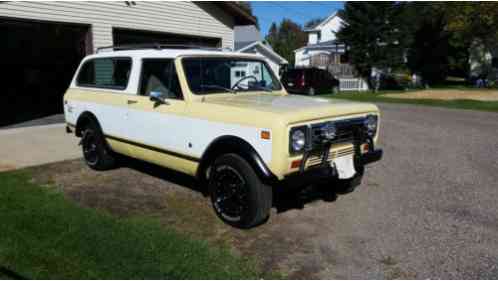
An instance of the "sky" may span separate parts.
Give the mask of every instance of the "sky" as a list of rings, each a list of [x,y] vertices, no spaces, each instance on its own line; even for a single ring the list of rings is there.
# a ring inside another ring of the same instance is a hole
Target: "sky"
[[[343,2],[325,1],[251,1],[253,12],[258,18],[260,26],[260,30],[264,39],[272,23],[273,22],[280,23],[283,18],[288,18],[297,23],[302,25],[311,19],[319,17],[324,18],[343,7]]]

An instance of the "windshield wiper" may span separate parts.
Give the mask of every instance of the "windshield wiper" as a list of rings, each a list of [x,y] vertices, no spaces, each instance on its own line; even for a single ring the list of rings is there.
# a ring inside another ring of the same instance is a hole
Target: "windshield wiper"
[[[236,94],[236,91],[232,89],[227,88],[219,85],[213,85],[209,84],[207,85],[203,84],[202,83],[201,88],[216,89],[224,90],[233,94]]]

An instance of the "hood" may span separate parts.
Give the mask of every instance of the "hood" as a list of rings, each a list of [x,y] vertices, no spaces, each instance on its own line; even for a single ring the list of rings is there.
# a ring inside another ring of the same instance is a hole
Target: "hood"
[[[261,112],[273,113],[277,115],[286,118],[287,123],[292,123],[301,122],[330,117],[368,113],[371,112],[377,112],[378,108],[374,104],[354,102],[345,100],[294,95],[278,95],[266,93],[257,94],[241,93],[240,94],[220,97],[213,96],[205,99],[206,103],[242,108],[248,110],[253,110]]]

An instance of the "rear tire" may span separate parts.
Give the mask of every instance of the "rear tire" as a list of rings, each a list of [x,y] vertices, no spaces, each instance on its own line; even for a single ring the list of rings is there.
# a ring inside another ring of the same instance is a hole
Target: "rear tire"
[[[222,220],[229,225],[240,228],[249,228],[263,223],[268,219],[272,205],[272,188],[263,184],[250,165],[241,157],[235,154],[225,154],[216,159],[210,171],[208,183],[209,191],[214,211],[218,216]]]
[[[116,161],[112,151],[108,147],[103,135],[99,128],[95,124],[91,123],[82,130],[82,137],[81,142],[83,155],[86,163],[90,168],[99,171],[108,170],[115,167]]]

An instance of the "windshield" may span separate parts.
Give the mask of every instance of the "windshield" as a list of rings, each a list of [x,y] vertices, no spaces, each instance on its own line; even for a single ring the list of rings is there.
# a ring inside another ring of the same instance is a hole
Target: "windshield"
[[[281,86],[279,81],[263,61],[247,59],[224,57],[225,58],[206,57],[202,58],[196,57],[194,58],[183,58],[183,65],[185,73],[190,89],[194,94],[203,95],[224,92],[229,92],[236,93],[254,91],[269,91],[280,90]]]

